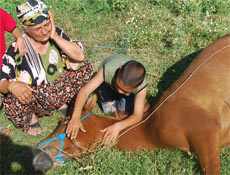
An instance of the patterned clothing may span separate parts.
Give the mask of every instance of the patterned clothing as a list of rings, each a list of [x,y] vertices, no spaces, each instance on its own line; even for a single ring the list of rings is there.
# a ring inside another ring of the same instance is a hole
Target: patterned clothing
[[[18,56],[18,52],[14,52],[14,42],[9,48],[3,57],[3,66],[1,71],[0,69],[0,81],[8,80],[9,81],[20,81],[29,84],[33,90],[33,97],[31,102],[27,104],[23,104],[11,93],[9,93],[4,96],[3,103],[6,115],[13,123],[17,127],[21,127],[25,133],[28,131],[31,119],[33,114],[37,116],[52,115],[55,110],[59,108],[64,104],[71,102],[79,91],[91,78],[93,74],[92,65],[86,60],[78,63],[69,61],[68,57],[63,53],[55,43],[50,39],[47,54],[43,55],[37,53],[33,48],[28,39],[24,36],[27,53],[22,57]],[[81,43],[73,40],[63,33],[63,31],[57,27],[56,30],[58,35],[71,42],[75,42],[83,49]]]
[[[64,73],[60,77],[53,81],[49,83],[35,87],[31,86],[33,89],[33,97],[32,101],[28,104],[23,104],[9,92],[3,100],[5,112],[7,116],[13,123],[17,128],[21,127],[24,132],[28,132],[29,127],[33,112],[37,116],[52,115],[55,110],[59,108],[66,103],[70,103],[82,87],[92,78],[93,72],[92,65],[88,61],[84,61],[80,67],[77,71],[69,70],[64,70]]]
[[[30,26],[36,25],[42,23],[44,20],[49,18],[48,14],[47,7],[41,0],[29,0],[29,1],[22,4],[16,7],[17,14],[18,17],[21,21],[23,25]]]
[[[36,86],[52,81],[58,77],[63,73],[64,67],[71,68],[75,70],[78,68],[81,63],[71,63],[68,58],[66,54],[63,53],[55,43],[51,40],[49,40],[49,47],[47,53],[44,55],[37,53],[33,48],[26,36],[24,36],[25,43],[27,51],[25,55],[21,57],[19,56],[18,51],[14,52],[14,43],[9,47],[7,51],[3,57],[3,62],[2,69],[0,72],[0,81],[5,80],[14,81],[18,81],[22,82]],[[73,40],[66,35],[60,28],[56,27],[57,34],[68,41],[75,42],[83,49],[82,44]]]

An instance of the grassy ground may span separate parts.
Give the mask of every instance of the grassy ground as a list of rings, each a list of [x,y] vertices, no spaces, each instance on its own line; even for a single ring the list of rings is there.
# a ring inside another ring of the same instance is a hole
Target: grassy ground
[[[164,90],[173,83],[184,70],[199,51],[206,47],[218,38],[230,32],[230,0],[208,0],[204,1],[198,0],[135,0],[131,1],[121,0],[44,0],[54,14],[56,24],[62,28],[69,35],[73,38],[82,42],[85,48],[84,51],[86,56],[91,62],[96,70],[101,61],[107,56],[114,53],[122,53],[132,56],[142,62],[147,69],[148,89],[148,100],[153,103]],[[202,173],[194,153],[189,154],[178,151],[162,150],[157,152],[147,151],[137,153],[123,152],[110,148],[111,149],[100,149],[82,159],[71,159],[63,166],[50,170],[47,174],[113,174],[141,174],[145,175],[160,174],[187,174],[192,175]],[[30,146],[34,146],[42,139],[48,136],[57,125],[62,116],[59,112],[52,116],[39,119],[44,131],[42,135],[37,137],[29,137],[19,129],[15,129],[9,120],[7,120],[3,110],[0,110],[0,124],[6,126],[11,130],[11,140],[1,145],[1,174],[31,174],[28,170],[24,168],[22,153]],[[230,148],[221,149],[221,174],[225,175],[230,173]],[[6,10],[16,19],[15,6],[21,2],[21,0],[0,0],[0,7]],[[7,45],[14,39],[7,33]],[[97,107],[94,112],[100,113]]]

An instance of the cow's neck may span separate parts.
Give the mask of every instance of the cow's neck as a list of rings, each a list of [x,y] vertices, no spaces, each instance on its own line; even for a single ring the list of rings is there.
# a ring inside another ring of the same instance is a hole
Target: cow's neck
[[[151,140],[151,136],[148,134],[152,133],[149,131],[149,121],[147,121],[137,126],[127,132],[126,131],[127,129],[124,130],[119,133],[119,136],[122,135],[118,140],[117,145],[116,143],[115,148],[122,150],[133,151],[135,151],[143,149],[154,149],[155,147]],[[104,128],[116,122],[118,122],[117,121],[110,118],[97,116],[97,119],[102,126],[99,127]]]

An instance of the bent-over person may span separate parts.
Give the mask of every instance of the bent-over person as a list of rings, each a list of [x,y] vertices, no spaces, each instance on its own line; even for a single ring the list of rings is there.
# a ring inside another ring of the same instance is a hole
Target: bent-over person
[[[146,71],[143,65],[139,62],[128,56],[116,54],[108,57],[103,61],[97,73],[80,91],[77,96],[71,120],[68,124],[66,131],[68,136],[72,139],[77,137],[79,129],[84,132],[84,127],[80,120],[82,110],[87,98],[96,88],[99,92],[99,96],[101,101],[102,108],[105,113],[117,112],[123,114],[127,112],[132,114],[126,118],[124,118],[116,123],[101,130],[104,134],[103,140],[105,144],[109,144],[114,142],[118,136],[120,131],[141,121],[143,116],[143,114],[146,109],[145,100],[147,93]]]

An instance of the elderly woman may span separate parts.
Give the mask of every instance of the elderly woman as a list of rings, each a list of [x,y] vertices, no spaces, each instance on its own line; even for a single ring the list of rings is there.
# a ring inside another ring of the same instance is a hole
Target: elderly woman
[[[24,56],[19,56],[19,52],[14,52],[15,42],[12,43],[3,57],[3,64],[2,69],[0,72],[0,91],[4,96],[3,103],[6,115],[13,123],[17,127],[21,127],[23,131],[34,136],[41,133],[42,131],[40,124],[38,123],[37,116],[52,115],[54,111],[63,105],[71,102],[82,86],[83,86],[91,79],[93,72],[91,65],[84,57],[82,44],[73,40],[69,37],[59,28],[55,26],[51,12],[47,12],[47,6],[40,0],[29,0],[29,1],[18,6],[17,9],[18,16],[25,31],[25,35],[23,36],[27,51]]]

